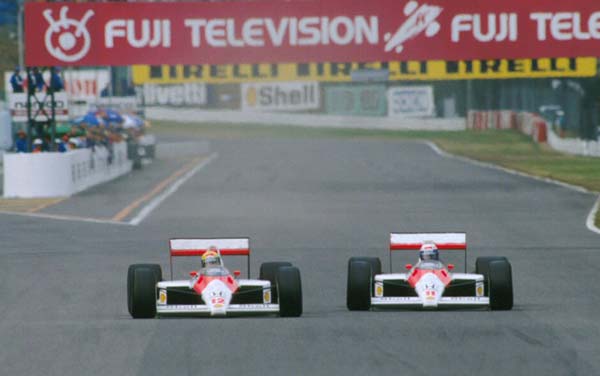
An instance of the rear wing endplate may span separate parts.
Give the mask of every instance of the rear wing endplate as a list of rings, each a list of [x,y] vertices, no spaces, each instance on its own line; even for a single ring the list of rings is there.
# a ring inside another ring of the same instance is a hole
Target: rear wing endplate
[[[466,233],[390,233],[390,252],[389,256],[390,266],[390,272],[392,272],[392,251],[419,251],[423,243],[428,242],[432,242],[436,244],[437,248],[441,251],[464,251],[464,268],[466,273],[467,265],[467,252]]]
[[[247,274],[250,279],[250,255],[249,238],[177,238],[169,240],[170,254],[170,265],[171,279],[173,279],[173,257],[181,257],[202,256],[209,248],[214,247],[218,249],[221,256],[247,256]]]

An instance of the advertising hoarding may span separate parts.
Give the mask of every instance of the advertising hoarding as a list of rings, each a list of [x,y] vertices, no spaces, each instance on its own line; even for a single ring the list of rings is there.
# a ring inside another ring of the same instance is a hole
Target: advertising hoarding
[[[291,111],[314,110],[320,108],[320,95],[319,84],[315,82],[282,82],[280,83],[268,83],[246,84],[241,84],[241,98],[242,110],[249,111]]]
[[[435,112],[435,106],[433,92],[433,88],[430,86],[409,86],[405,87],[396,87],[388,89],[388,115],[391,117],[426,117],[433,116]]]
[[[269,1],[244,2],[243,6],[236,2],[68,3],[27,2],[25,8],[26,64],[30,66],[165,64],[198,64],[332,62],[340,61],[365,62],[497,59],[568,57],[597,57],[600,38],[600,4],[594,0],[573,0],[567,3],[524,0],[474,2],[470,0],[428,0],[424,1],[404,0],[330,0],[322,1],[273,2]]]

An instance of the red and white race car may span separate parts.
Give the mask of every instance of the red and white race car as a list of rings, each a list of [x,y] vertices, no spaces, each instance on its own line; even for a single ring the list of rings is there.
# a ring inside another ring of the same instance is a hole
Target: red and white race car
[[[176,316],[181,315],[204,316],[225,316],[251,314],[277,314],[284,317],[296,317],[302,315],[302,297],[300,271],[289,262],[268,262],[261,265],[259,279],[250,279],[250,250],[248,238],[213,239],[187,239],[170,239],[170,262],[171,280],[163,282],[161,266],[154,264],[134,264],[129,267],[127,284],[128,294],[128,308],[132,318],[151,318],[157,316]],[[194,256],[201,268],[190,272],[190,279],[173,280],[173,257]],[[222,256],[247,256],[247,279],[239,278],[241,272],[237,270],[232,274],[224,265]]]
[[[432,309],[448,307],[488,307],[493,310],[510,310],[513,306],[512,272],[511,265],[505,257],[477,257],[475,273],[466,273],[467,264],[466,247],[466,233],[391,233],[390,238],[390,274],[382,274],[380,258],[373,257],[354,257],[349,260],[348,267],[347,296],[347,306],[349,310],[368,310],[372,307],[381,308],[419,308]],[[415,265],[405,264],[406,273],[392,273],[392,251],[419,250],[419,260]],[[453,273],[454,265],[442,263],[439,259],[439,251],[457,250],[464,251],[465,273]]]

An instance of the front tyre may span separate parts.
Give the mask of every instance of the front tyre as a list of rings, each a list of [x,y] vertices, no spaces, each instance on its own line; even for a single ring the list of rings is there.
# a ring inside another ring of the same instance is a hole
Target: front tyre
[[[302,295],[301,278],[299,269],[292,266],[283,266],[278,268],[276,276],[276,283],[278,295],[280,317],[297,317],[301,316],[303,309]]]
[[[508,261],[502,260],[494,261],[489,263],[490,306],[492,310],[511,310],[513,307],[513,297],[512,274],[511,264]]]
[[[372,274],[372,265],[367,261],[359,261],[350,259],[348,269],[347,292],[347,308],[352,311],[362,311],[369,310],[371,306],[371,294],[373,281]]]
[[[490,288],[489,279],[490,281],[489,272],[489,266],[491,262],[496,261],[501,261],[508,262],[508,258],[501,256],[486,256],[482,257],[478,257],[476,260],[476,266],[475,273],[478,274],[483,275],[484,279],[485,289],[485,296],[489,296]]]
[[[272,303],[278,303],[278,296],[276,280],[276,276],[279,268],[292,266],[291,262],[266,262],[261,264],[260,268],[259,277],[260,280],[268,280],[271,284],[271,291]]]
[[[152,318],[156,316],[156,285],[162,278],[162,272],[159,265],[147,264],[136,264],[130,266],[128,270],[127,292],[128,294],[128,308],[130,315],[134,318]]]

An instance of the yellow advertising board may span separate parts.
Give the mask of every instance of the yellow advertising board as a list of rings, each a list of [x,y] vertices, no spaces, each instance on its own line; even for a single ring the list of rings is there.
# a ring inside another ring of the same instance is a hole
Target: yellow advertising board
[[[569,77],[591,77],[597,74],[597,58],[542,58],[540,59],[510,59],[459,61],[419,61],[376,63],[293,63],[263,64],[155,66],[137,65],[133,67],[133,80],[135,84],[173,84],[197,82],[213,84],[286,81],[352,82],[352,72],[371,70],[389,72],[389,81],[449,80]]]

